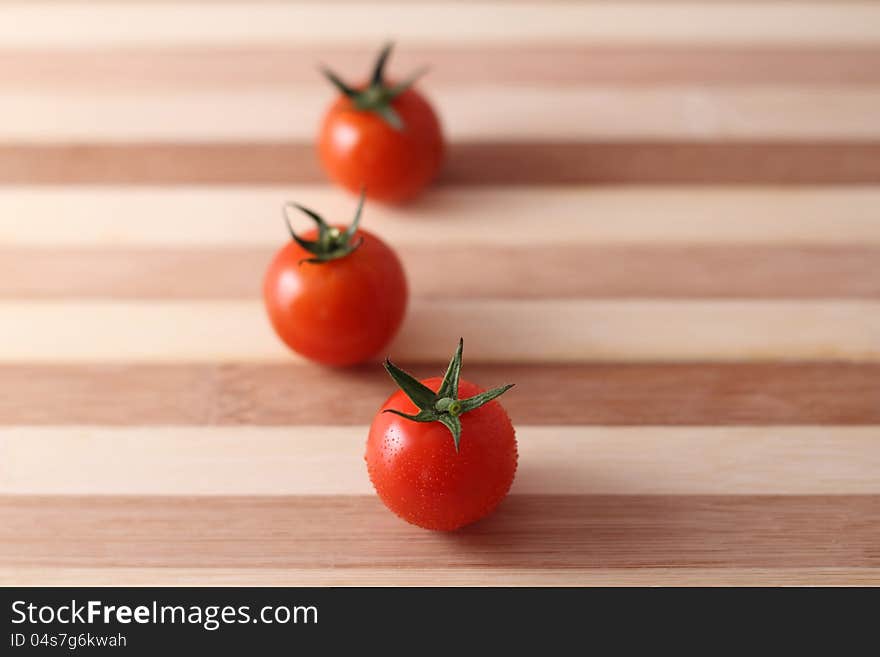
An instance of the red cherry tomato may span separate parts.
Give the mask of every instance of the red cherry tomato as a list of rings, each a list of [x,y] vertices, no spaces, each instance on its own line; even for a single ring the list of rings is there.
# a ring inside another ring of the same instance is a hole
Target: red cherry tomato
[[[432,530],[454,530],[483,518],[492,512],[507,494],[513,481],[517,465],[517,447],[514,428],[505,410],[498,401],[492,401],[460,415],[461,431],[458,451],[448,428],[438,421],[419,422],[385,411],[389,409],[411,415],[420,410],[402,389],[390,396],[377,413],[370,428],[365,457],[370,478],[380,498],[388,508],[407,522]],[[462,379],[458,388],[461,398],[477,396],[483,389]],[[436,376],[420,382],[436,393],[442,381]]]
[[[340,97],[335,101],[325,116],[321,127],[318,144],[321,161],[330,178],[350,191],[357,191],[364,185],[369,198],[389,203],[397,203],[409,200],[418,195],[425,186],[435,178],[441,166],[444,150],[440,124],[430,104],[417,92],[411,89],[398,96],[391,104],[402,120],[404,128],[398,130],[390,126],[376,113],[355,109],[350,98]]]
[[[358,363],[377,355],[394,337],[404,317],[407,301],[407,285],[402,265],[393,250],[379,238],[365,230],[357,230],[352,237],[352,244],[361,244],[344,256],[322,262],[313,262],[315,255],[296,242],[290,242],[277,253],[266,272],[263,288],[264,300],[271,323],[279,337],[292,349],[305,357],[327,365],[343,366]],[[313,230],[301,236],[304,241],[316,241],[319,231]],[[329,227],[329,230],[344,234],[345,226]]]
[[[359,87],[349,87],[331,72],[325,72],[341,92],[324,116],[318,139],[318,150],[323,167],[332,180],[351,191],[365,188],[369,198],[390,203],[398,203],[414,198],[439,173],[444,153],[444,144],[440,122],[429,102],[411,86],[413,79],[398,85],[385,82],[383,76],[384,64],[390,50],[390,45],[381,54],[371,81]]]

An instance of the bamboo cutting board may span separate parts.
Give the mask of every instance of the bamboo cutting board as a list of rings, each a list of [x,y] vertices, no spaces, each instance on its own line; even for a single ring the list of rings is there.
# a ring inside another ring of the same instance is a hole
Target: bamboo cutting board
[[[585,1],[581,2],[144,2],[0,2],[0,584],[880,584],[880,2]],[[368,204],[363,224],[397,247],[409,273],[413,297],[406,325],[389,353],[420,375],[439,374],[459,335],[465,338],[465,377],[485,385],[518,384],[503,400],[517,426],[521,462],[512,493],[493,517],[455,534],[430,533],[398,521],[372,493],[362,460],[367,424],[392,387],[378,363],[335,372],[302,362],[279,346],[264,317],[259,292],[263,268],[285,238],[278,207],[292,198],[338,219],[350,217],[355,200],[325,183],[310,142],[332,91],[314,71],[322,61],[351,77],[363,74],[382,40],[397,40],[393,71],[433,65],[422,86],[441,113],[452,146],[441,182],[417,204],[396,210]]]

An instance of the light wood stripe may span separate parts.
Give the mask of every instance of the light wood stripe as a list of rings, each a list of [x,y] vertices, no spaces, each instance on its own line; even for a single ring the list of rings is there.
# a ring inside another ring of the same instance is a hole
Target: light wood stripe
[[[373,493],[362,458],[368,427],[301,426],[272,428],[39,428],[9,427],[0,431],[0,495],[368,495]],[[880,427],[690,427],[650,427],[610,428],[518,426],[519,469],[511,494],[621,495],[880,494]]]
[[[404,245],[399,249],[414,297],[426,299],[471,298],[535,299],[544,298],[760,298],[765,299],[880,298],[880,248],[871,246],[729,246],[561,245],[486,247],[464,250],[457,246]],[[142,250],[120,249],[0,249],[0,298],[15,299],[254,299],[260,296],[262,278],[275,250],[271,247],[244,249],[204,249]],[[442,269],[447,272],[441,279],[436,273]],[[588,275],[571,275],[584,270]]]
[[[399,360],[441,362],[458,335],[468,342],[471,362],[507,362],[657,361],[880,360],[880,303],[864,301],[576,301],[562,300],[516,301],[477,300],[467,301],[414,302],[401,334],[387,350]],[[261,302],[41,302],[13,301],[0,303],[0,363],[70,363],[287,361],[295,357],[273,336]]]
[[[508,142],[451,144],[440,183],[466,185],[638,184],[859,184],[880,182],[880,141],[824,141],[812,143],[773,140],[764,142],[735,142],[713,143],[666,141],[632,142]],[[326,181],[311,143],[222,143],[28,144],[0,145],[0,184],[137,184],[141,185],[317,183]]]
[[[631,569],[525,568],[508,569],[457,567],[453,569],[431,568],[408,569],[363,567],[338,569],[214,568],[66,568],[0,567],[0,586],[329,586],[789,586],[877,586],[880,582],[880,568],[635,568]]]
[[[880,365],[833,363],[624,364],[488,365],[470,362],[470,349],[465,377],[488,387],[514,381],[517,387],[507,394],[506,408],[517,425],[880,425]],[[285,426],[315,423],[315,409],[326,409],[338,425],[360,425],[391,391],[389,378],[376,363],[342,371],[296,365],[51,365],[0,366],[0,425],[213,425]],[[403,364],[421,378],[442,373],[444,364]]]
[[[478,188],[449,187],[433,190],[415,205],[396,209],[371,203],[364,212],[363,225],[403,251],[412,244],[451,248],[479,244],[508,247],[635,243],[653,247],[662,244],[880,245],[880,225],[876,210],[880,203],[880,186],[798,188],[750,187],[741,189],[680,187],[572,188],[554,186],[522,189],[502,187]],[[357,201],[329,186],[299,186],[260,188],[183,187],[179,188],[69,187],[0,187],[0,243],[4,247],[184,247],[205,250],[218,247],[253,247],[280,248],[287,236],[279,213],[282,202],[293,199],[320,210],[330,221],[348,222]],[[296,226],[308,226],[304,218]]]
[[[4,5],[0,27],[0,42],[12,47],[111,47],[121,45],[213,45],[375,43],[393,34],[403,43],[502,44],[594,43],[711,44],[835,45],[840,44],[866,45],[880,43],[880,9],[875,2],[801,3],[779,2],[743,3],[667,2],[588,3],[554,4],[551,12],[541,3],[477,2],[466,3],[450,2],[429,4],[396,2],[373,5],[366,3],[224,3],[211,6],[209,22],[202,3],[169,2],[158,5],[142,2],[113,5],[85,2],[77,5],[43,6],[27,3]]]
[[[562,45],[553,47],[470,46],[451,48],[412,47],[398,48],[389,64],[391,74],[399,74],[429,63],[431,68],[425,85],[522,84],[542,86],[585,84],[644,85],[673,84],[853,84],[880,83],[880,49],[840,48],[814,48],[804,49],[620,46],[592,47]],[[363,76],[375,55],[375,47],[335,48],[317,45],[312,47],[256,48],[210,48],[82,50],[4,50],[0,62],[0,88],[44,92],[48,87],[59,92],[78,90],[125,92],[136,91],[216,89],[234,90],[290,86],[317,82],[316,63],[324,62],[353,80]]]
[[[545,0],[544,4],[552,8],[556,3],[584,3],[599,4],[603,3],[632,4],[662,4],[667,3],[680,4],[683,0]],[[93,5],[104,3],[109,4],[141,4],[145,0],[29,0],[28,4],[34,5],[73,4],[82,5],[84,2]],[[241,4],[242,0],[203,0],[201,4],[208,6],[223,4]],[[325,0],[325,4],[334,4],[370,3],[376,0]],[[495,0],[499,4],[534,4],[534,0]],[[802,4],[827,4],[828,0],[788,0]],[[165,3],[180,4],[182,0],[152,0],[151,4],[160,4]],[[740,0],[700,0],[704,3],[736,3]],[[0,0],[0,8],[5,4],[21,4],[23,0]],[[412,4],[420,3],[433,4],[438,0],[410,0]],[[286,2],[295,3],[303,0],[263,0],[269,2],[282,3]],[[472,0],[441,0],[447,3],[468,3]],[[866,0],[870,2],[876,2],[880,0]]]
[[[394,569],[483,568],[493,569],[689,567],[718,568],[880,568],[880,525],[875,521],[880,510],[880,496],[546,496],[511,495],[491,518],[454,534],[429,532],[406,524],[389,512],[375,496],[283,497],[53,497],[5,496],[0,499],[0,567],[62,568],[214,568],[339,569],[357,568]]]
[[[427,94],[436,100],[448,139],[461,142],[588,140],[605,141],[666,139],[720,142],[753,139],[808,140],[875,139],[880,136],[880,89],[847,86],[675,87],[594,87],[552,88],[488,85],[464,88],[427,85]],[[56,91],[4,93],[4,119],[0,124],[0,139],[7,142],[44,143],[85,142],[267,142],[288,140],[307,141],[315,136],[322,114],[333,97],[333,90],[321,83],[282,89],[214,90],[132,93],[95,93],[89,90],[60,94]],[[492,108],[508,108],[502,112],[485,110]]]
[[[544,4],[552,8],[556,3],[586,3],[599,4],[603,3],[632,4],[662,4],[667,3],[680,4],[683,0],[545,0]],[[28,4],[37,5],[63,4],[65,3],[81,5],[85,2],[92,5],[104,3],[111,4],[141,4],[145,0],[29,0]],[[209,6],[220,4],[241,4],[242,0],[204,0],[200,3]],[[326,4],[339,4],[366,3],[375,2],[375,0],[326,0]],[[499,4],[534,4],[534,0],[495,0]],[[802,4],[827,4],[828,0],[788,0]],[[736,3],[740,0],[700,0],[704,3]],[[163,3],[180,4],[181,0],[152,0],[151,4],[159,4]],[[0,6],[7,4],[21,4],[22,0],[0,0]],[[438,0],[409,0],[413,3],[435,4]],[[468,3],[472,0],[441,0],[448,3]],[[303,0],[264,0],[270,2],[300,2]],[[880,0],[866,0],[870,2],[876,2]]]

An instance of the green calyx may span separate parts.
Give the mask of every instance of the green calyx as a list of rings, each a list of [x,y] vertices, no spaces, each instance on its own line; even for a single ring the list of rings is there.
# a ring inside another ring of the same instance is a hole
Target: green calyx
[[[365,189],[361,194],[354,219],[346,230],[342,231],[327,224],[322,217],[315,212],[305,207],[295,203],[288,203],[283,206],[283,216],[292,239],[299,245],[313,256],[300,261],[300,265],[305,262],[318,264],[346,257],[356,250],[363,243],[363,237],[353,241],[359,225],[365,199]],[[318,234],[316,240],[312,241],[301,238],[293,230],[288,214],[289,208],[296,208],[308,216],[316,222]]]
[[[392,101],[413,85],[428,69],[423,68],[418,70],[403,81],[394,85],[387,85],[384,79],[384,69],[393,47],[393,43],[389,43],[384,46],[377,59],[368,85],[362,89],[358,89],[349,85],[343,81],[333,72],[326,67],[322,67],[322,73],[340,92],[351,100],[355,108],[362,111],[371,111],[378,115],[395,130],[403,130],[404,126],[403,121],[392,106]]]
[[[463,347],[463,338],[450,362],[440,386],[436,393],[409,374],[396,366],[387,358],[384,363],[385,369],[400,388],[420,411],[412,415],[388,408],[383,412],[389,412],[417,422],[440,422],[446,426],[452,434],[456,452],[458,451],[461,437],[461,425],[460,416],[470,411],[477,409],[495,399],[511,388],[513,384],[498,387],[462,400],[458,399],[458,393]]]

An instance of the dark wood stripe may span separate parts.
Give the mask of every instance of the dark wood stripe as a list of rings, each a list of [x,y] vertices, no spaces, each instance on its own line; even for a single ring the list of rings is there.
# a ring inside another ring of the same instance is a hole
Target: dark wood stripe
[[[880,183],[880,142],[743,142],[713,143],[658,142],[460,143],[451,145],[442,183],[460,185],[541,184],[791,184]],[[327,182],[310,143],[217,143],[197,144],[149,143],[109,144],[20,144],[0,146],[0,184],[271,184]]]
[[[312,145],[301,143],[242,143],[182,144],[168,143],[84,144],[32,144],[0,145],[0,183],[35,184],[147,184],[152,185],[195,184],[270,184],[327,182]]]
[[[880,364],[680,364],[467,365],[464,376],[487,387],[513,381],[518,385],[505,396],[505,405],[516,423],[538,425],[880,425]],[[366,425],[393,387],[380,367],[367,366],[341,371],[303,365],[181,365],[106,365],[78,366],[7,365],[0,368],[0,425],[249,425],[272,426],[321,424]],[[420,376],[442,374],[443,364],[410,366]]]
[[[426,84],[625,84],[859,84],[880,82],[880,50],[861,48],[812,49],[734,48],[623,46],[602,47],[540,46],[526,48],[467,46],[451,48],[399,48],[389,66],[392,74],[429,64],[432,70]],[[322,84],[316,66],[321,61],[353,79],[364,75],[375,55],[375,49],[360,47],[293,47],[289,48],[190,48],[87,50],[5,50],[0,58],[0,86],[7,89],[123,91],[177,88],[233,90],[271,85]]]
[[[412,295],[419,298],[748,298],[761,299],[880,298],[880,248],[853,246],[675,246],[631,245],[501,247],[489,245],[479,249],[409,244],[398,248],[410,280]],[[129,299],[259,299],[262,276],[275,248],[164,250],[93,249],[73,250],[51,249],[0,249],[0,298],[37,299],[82,298]],[[441,278],[435,274],[441,268],[448,274]]]
[[[80,567],[405,568],[472,567],[499,568],[767,567],[880,567],[880,496],[512,496],[505,501],[494,516],[454,534],[429,532],[407,525],[384,508],[377,497],[281,497],[275,498],[197,497],[138,498],[134,497],[0,497],[0,567]]]
[[[519,144],[508,143],[462,144],[453,148],[443,181],[455,184],[790,184],[873,183],[880,181],[880,142],[740,142],[718,143],[668,142],[623,142]]]

